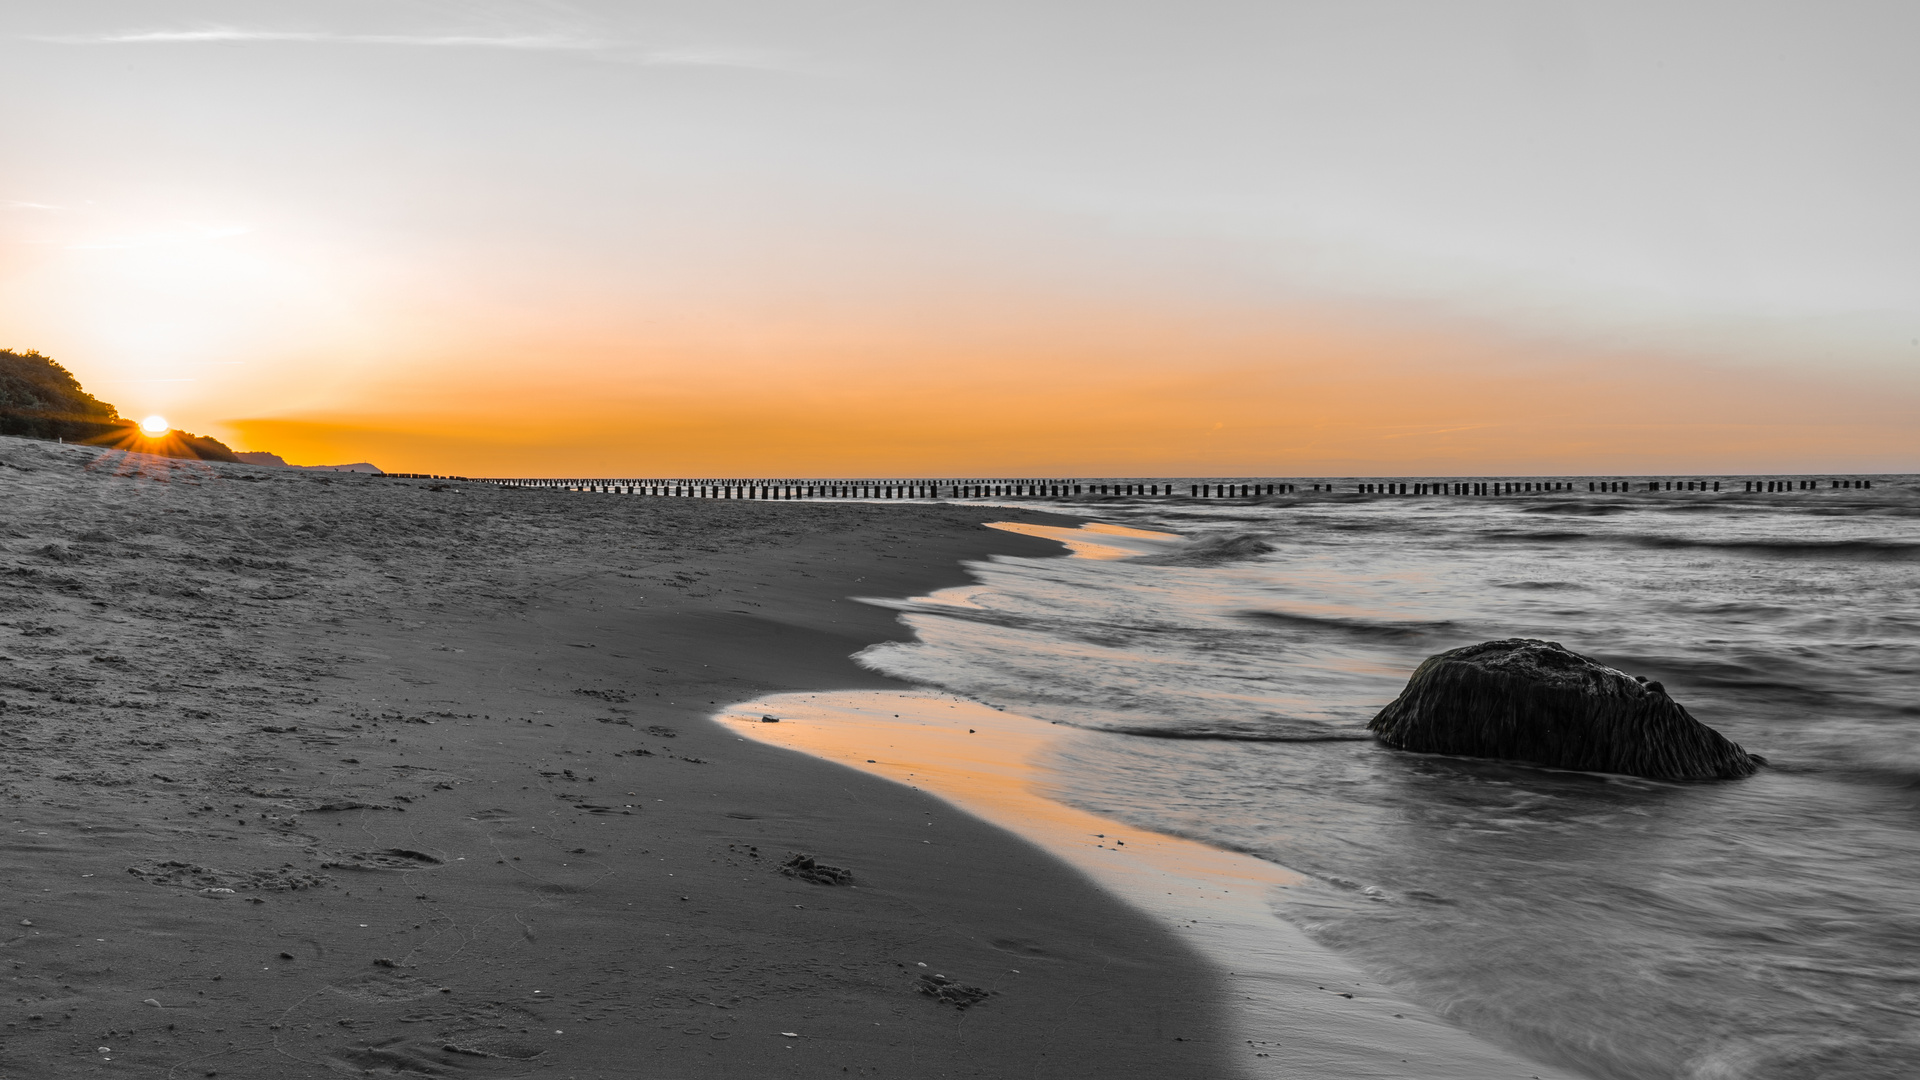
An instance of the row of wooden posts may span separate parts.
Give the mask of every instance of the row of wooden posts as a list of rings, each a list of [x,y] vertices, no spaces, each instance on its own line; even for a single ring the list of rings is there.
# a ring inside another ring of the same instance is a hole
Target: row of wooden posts
[[[1069,480],[870,480],[858,481],[514,479],[512,479],[477,481],[512,487],[664,497],[771,500],[820,499],[1058,498],[1096,496],[1170,497],[1176,494],[1173,484],[1092,483]],[[1189,485],[1187,495],[1199,498],[1257,497],[1296,492],[1297,484],[1276,483],[1228,485],[1218,484]]]
[[[1463,481],[1435,483],[1359,483],[1354,490],[1364,494],[1411,495],[1463,495],[1496,496],[1523,494],[1548,494],[1578,491],[1574,481]],[[1616,493],[1677,491],[1716,492],[1723,491],[1723,480],[1597,480],[1585,482],[1589,493]],[[1777,480],[1742,480],[1744,493],[1769,493],[1830,488],[1872,488],[1872,481],[1865,479],[1826,479],[1797,478]],[[1315,484],[1312,490],[1319,491],[1323,486]]]
[[[774,500],[813,499],[908,499],[1144,497],[1185,497],[1191,499],[1253,499],[1303,492],[1401,496],[1473,496],[1490,497],[1577,492],[1577,481],[1349,481],[1349,486],[1323,482],[1304,485],[1286,482],[1240,483],[1099,483],[1067,479],[978,480],[858,480],[832,481],[755,480],[485,479],[473,481],[517,488],[684,498]],[[1721,492],[1723,480],[1662,479],[1658,480],[1592,480],[1584,482],[1588,493],[1682,492]],[[1872,480],[1794,478],[1740,481],[1746,494],[1872,487]],[[402,478],[464,480],[469,478],[389,473]]]

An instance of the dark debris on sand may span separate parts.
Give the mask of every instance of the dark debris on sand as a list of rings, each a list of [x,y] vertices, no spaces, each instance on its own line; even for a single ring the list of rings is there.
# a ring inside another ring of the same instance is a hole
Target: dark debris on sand
[[[780,866],[781,872],[788,876],[824,885],[836,885],[849,884],[853,878],[853,873],[847,869],[820,863],[810,855],[796,853]]]
[[[961,1010],[981,1002],[996,993],[979,987],[960,984],[943,975],[931,974],[921,974],[916,987],[920,993],[934,998],[940,1002],[953,1005]]]

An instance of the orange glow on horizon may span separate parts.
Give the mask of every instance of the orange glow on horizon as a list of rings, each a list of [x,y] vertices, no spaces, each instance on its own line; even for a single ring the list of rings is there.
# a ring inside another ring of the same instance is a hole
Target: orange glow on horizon
[[[131,256],[118,249],[62,251],[76,277],[62,278],[49,262],[32,282],[65,281],[60,309],[88,335],[44,342],[102,400],[139,400],[186,428],[300,464],[371,463],[387,471],[483,476],[733,477],[1318,476],[1914,470],[1914,416],[1920,416],[1920,368],[1860,363],[1838,391],[1826,367],[1543,336],[1404,302],[1312,299],[1243,287],[1199,257],[1133,268],[1115,252],[1110,273],[1058,235],[1020,234],[1025,263],[941,231],[859,245],[835,232],[800,241],[769,229],[713,250],[671,246],[674,274],[607,261],[524,263],[490,248],[414,252],[389,264],[254,232],[159,245],[192,264],[200,247],[230,245],[292,273],[261,273],[287,295],[255,296],[236,317],[226,277],[198,285],[209,305],[175,327],[158,308],[120,319],[100,275]],[[845,241],[844,265],[804,258]],[[149,279],[136,274],[117,285],[141,294]]]
[[[949,476],[1443,475],[1863,469],[1911,457],[1911,391],[1899,383],[1878,400],[1836,399],[1807,372],[1730,370],[1699,360],[1509,340],[1471,330],[1256,316],[1215,320],[1154,318],[1135,309],[984,328],[953,317],[915,326],[834,327],[795,321],[749,334],[728,325],[673,333],[616,328],[571,342],[486,344],[363,386],[324,408],[212,422],[238,448],[268,450],[305,465],[369,461],[386,470],[482,476],[768,477]]]

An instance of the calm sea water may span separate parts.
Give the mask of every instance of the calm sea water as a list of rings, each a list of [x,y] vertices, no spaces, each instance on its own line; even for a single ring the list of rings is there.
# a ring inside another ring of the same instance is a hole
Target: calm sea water
[[[1212,505],[1166,500],[1088,502],[1087,516],[1189,538],[1128,560],[1000,559],[978,567],[980,586],[901,604],[921,640],[862,653],[869,666],[1080,729],[1046,763],[1055,799],[1134,824],[1254,854],[1312,876],[1323,886],[1275,898],[1282,916],[1456,1022],[1529,1054],[1604,1078],[1920,1077],[1920,482],[1894,476],[1867,490],[1819,490],[1768,495],[1677,493],[1535,495],[1500,499],[1315,496]],[[1394,752],[1374,746],[1362,729],[1425,656],[1462,644],[1510,636],[1543,637],[1660,682],[1697,717],[1773,763],[1749,781],[1675,784]]]

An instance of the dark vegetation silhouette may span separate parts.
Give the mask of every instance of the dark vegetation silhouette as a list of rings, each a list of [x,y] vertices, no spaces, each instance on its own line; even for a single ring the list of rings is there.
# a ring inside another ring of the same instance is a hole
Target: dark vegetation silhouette
[[[231,462],[239,460],[233,451],[217,439],[175,430],[159,438],[147,438],[133,421],[120,417],[115,407],[88,394],[69,371],[51,358],[33,350],[21,352],[0,349],[0,434],[105,446],[172,457]]]

